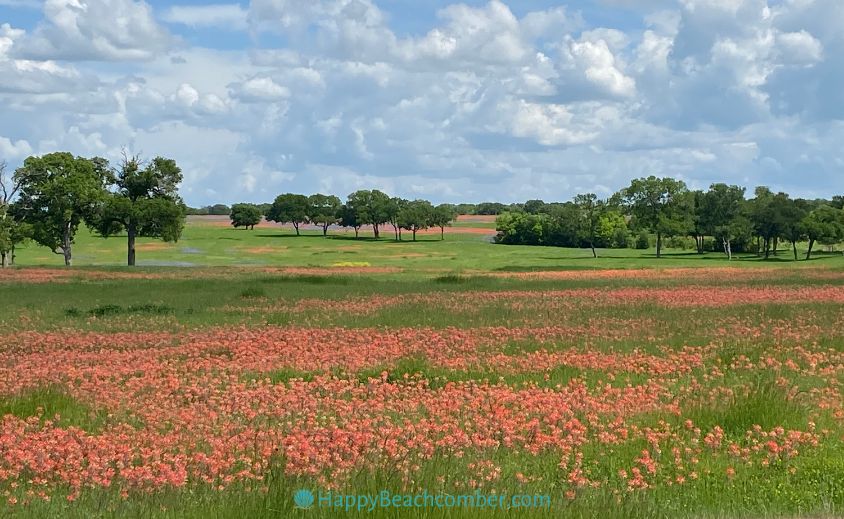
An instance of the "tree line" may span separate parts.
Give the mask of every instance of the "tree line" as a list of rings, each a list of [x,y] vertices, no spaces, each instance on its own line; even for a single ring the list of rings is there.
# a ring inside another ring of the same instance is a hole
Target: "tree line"
[[[376,240],[389,225],[396,240],[402,240],[402,231],[411,232],[414,241],[418,231],[439,227],[443,238],[444,230],[458,214],[497,214],[495,242],[506,244],[541,245],[591,248],[594,257],[598,248],[650,247],[650,236],[655,236],[656,255],[660,258],[666,239],[692,238],[698,252],[721,250],[731,259],[734,252],[754,252],[768,258],[782,242],[789,243],[797,260],[797,243],[807,242],[806,260],[810,258],[816,244],[833,245],[844,241],[844,197],[838,195],[829,200],[805,200],[758,186],[748,200],[744,187],[715,183],[707,190],[691,190],[680,180],[652,176],[633,180],[630,185],[604,200],[591,193],[577,195],[572,201],[546,203],[542,199],[507,205],[494,202],[436,206],[426,200],[409,200],[390,196],[376,189],[351,192],[344,203],[335,195],[282,193],[270,204],[218,204],[191,211],[200,214],[228,214],[234,227],[254,228],[262,219],[292,225],[298,236],[302,224],[318,225],[325,236],[333,225],[354,229],[356,238],[364,225],[371,227]],[[148,161],[125,154],[116,166],[101,157],[85,158],[62,152],[25,158],[22,166],[11,173],[0,160],[0,265],[14,264],[16,247],[29,239],[62,256],[66,265],[72,265],[74,237],[82,223],[102,237],[125,233],[127,241],[127,265],[136,265],[136,237],[151,237],[173,242],[180,238],[188,210],[177,193],[183,174],[173,159],[158,157]]]
[[[16,247],[29,239],[63,257],[65,265],[71,266],[73,258],[73,245],[77,231],[83,223],[103,237],[125,232],[127,239],[127,265],[134,266],[136,261],[136,237],[151,237],[171,241],[179,240],[184,226],[186,208],[178,194],[178,187],[182,180],[181,170],[172,159],[156,157],[150,161],[124,154],[123,160],[114,167],[105,158],[83,158],[63,151],[39,156],[30,156],[12,173],[8,172],[5,163],[0,162],[0,263],[3,267],[14,263]]]
[[[398,197],[392,197],[378,190],[358,190],[348,195],[345,203],[336,196],[317,193],[309,196],[291,193],[279,195],[272,204],[262,207],[256,204],[240,203],[232,205],[229,218],[234,227],[254,228],[263,218],[273,222],[292,225],[298,236],[302,224],[318,225],[325,236],[332,225],[353,228],[357,239],[361,227],[371,225],[375,239],[380,238],[381,232],[387,224],[392,228],[395,240],[402,241],[402,230],[411,232],[414,242],[418,231],[439,227],[443,239],[444,228],[450,224],[458,214],[456,206],[449,204],[434,205],[425,199],[408,200]]]
[[[711,185],[708,190],[691,190],[679,179],[650,177],[633,180],[630,185],[606,199],[599,199],[594,193],[578,195],[571,201],[563,203],[546,203],[538,199],[512,205],[496,219],[497,243],[591,248],[593,256],[597,256],[596,248],[650,248],[650,235],[655,237],[656,256],[660,258],[666,240],[680,237],[693,239],[698,253],[721,250],[730,260],[735,252],[752,252],[768,258],[777,252],[780,243],[789,243],[796,261],[798,257],[797,243],[807,242],[806,260],[810,258],[816,244],[834,245],[844,240],[844,197],[836,196],[829,200],[809,200],[794,198],[783,192],[775,193],[765,186],[756,187],[753,198],[747,199],[745,187],[720,183]]]

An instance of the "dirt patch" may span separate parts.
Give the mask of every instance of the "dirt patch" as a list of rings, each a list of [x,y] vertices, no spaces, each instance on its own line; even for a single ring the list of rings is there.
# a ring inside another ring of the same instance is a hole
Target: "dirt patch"
[[[473,222],[494,223],[496,219],[497,215],[457,215],[459,216],[455,219],[459,222]]]
[[[283,246],[279,247],[263,246],[260,247],[254,247],[239,249],[245,252],[251,254],[263,255],[277,253],[282,252],[289,247]]]
[[[146,252],[167,250],[172,248],[172,245],[164,243],[152,242],[154,243],[144,243],[135,245],[136,251],[146,251]]]

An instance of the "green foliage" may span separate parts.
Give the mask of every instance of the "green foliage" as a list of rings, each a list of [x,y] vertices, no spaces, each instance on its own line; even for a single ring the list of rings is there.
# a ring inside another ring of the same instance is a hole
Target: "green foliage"
[[[330,226],[336,224],[340,218],[340,211],[343,204],[338,197],[331,195],[315,194],[308,197],[308,217],[309,221],[322,227],[323,235],[327,235],[327,231]]]
[[[496,219],[496,226],[497,234],[495,239],[497,243],[516,245],[541,245],[546,244],[544,239],[551,225],[551,216],[544,214],[535,214],[511,212],[506,212],[499,215]]]
[[[651,176],[646,178],[634,179],[629,186],[619,193],[621,199],[624,203],[634,220],[636,226],[651,231],[657,235],[657,257],[661,256],[662,245],[661,240],[663,236],[671,236],[687,234],[693,227],[693,196],[687,189],[684,182],[669,178],[659,178]]]
[[[598,223],[596,237],[597,241],[602,248],[628,248],[630,236],[626,220],[623,215],[617,211],[606,209],[600,216]]]
[[[476,205],[474,214],[481,215],[499,215],[507,211],[508,211],[508,207],[501,203],[495,202],[484,202]]]
[[[601,218],[606,208],[606,204],[602,201],[597,199],[597,195],[591,193],[586,194],[579,194],[574,199],[574,203],[578,210],[577,227],[577,235],[580,240],[588,243],[593,253],[593,257],[597,257],[595,250],[595,243]]]
[[[526,201],[523,205],[523,210],[528,213],[533,214],[537,214],[544,211],[546,205],[544,201],[536,199]]]
[[[64,256],[66,266],[72,262],[72,245],[79,226],[82,222],[94,219],[98,207],[106,197],[105,184],[108,177],[107,162],[102,159],[89,159],[74,156],[69,153],[59,152],[37,157],[28,157],[15,174],[20,183],[20,198],[18,202],[23,219],[31,225],[32,237],[36,242]]]
[[[802,221],[802,226],[809,240],[809,245],[806,259],[810,259],[813,246],[815,242],[823,244],[834,244],[844,239],[844,210],[835,208],[829,205],[822,204],[807,214]]]
[[[646,250],[650,248],[650,238],[648,232],[642,229],[638,234],[635,241],[634,248],[638,250]]]
[[[444,239],[444,228],[451,225],[452,221],[457,217],[457,214],[455,206],[451,204],[440,204],[434,208],[431,217],[431,227],[439,227],[441,230],[441,239]]]
[[[108,182],[113,190],[103,197],[90,224],[104,237],[126,231],[128,243],[128,255],[127,262],[129,266],[135,265],[135,238],[140,237],[159,238],[168,242],[177,242],[184,228],[185,214],[185,207],[177,192],[182,179],[181,170],[172,159],[157,157],[145,165],[136,157],[125,157],[118,171],[108,176]]]
[[[420,230],[426,229],[434,225],[436,212],[431,203],[425,200],[415,200],[409,202],[401,207],[397,217],[398,226],[412,232],[413,240],[416,241],[416,233]]]
[[[278,196],[267,213],[267,220],[282,223],[292,223],[297,235],[300,235],[300,224],[308,222],[308,213],[310,208],[308,197],[300,194],[287,193]]]
[[[255,225],[259,224],[262,218],[262,213],[259,207],[254,204],[244,203],[238,203],[231,206],[230,221],[235,228],[242,227],[254,229]]]
[[[391,199],[388,195],[378,190],[360,190],[349,194],[346,205],[355,212],[355,221],[362,225],[372,225],[375,237],[380,238],[380,226],[390,221],[391,210],[392,206]]]

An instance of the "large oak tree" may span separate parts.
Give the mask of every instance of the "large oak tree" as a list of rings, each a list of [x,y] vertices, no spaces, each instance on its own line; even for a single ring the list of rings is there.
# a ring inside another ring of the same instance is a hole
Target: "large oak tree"
[[[118,170],[113,171],[108,178],[111,189],[103,199],[98,209],[93,226],[102,236],[109,236],[125,231],[127,235],[127,266],[136,265],[136,237],[160,238],[165,241],[176,241],[180,238],[184,225],[186,209],[178,193],[178,187],[182,180],[181,170],[172,159],[157,157],[145,165],[138,157],[125,157]]]

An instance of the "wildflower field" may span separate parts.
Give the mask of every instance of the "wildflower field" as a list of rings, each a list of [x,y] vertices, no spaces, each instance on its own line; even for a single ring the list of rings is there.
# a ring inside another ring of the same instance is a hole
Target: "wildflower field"
[[[836,517],[844,513],[844,260],[832,258],[803,268],[755,265],[662,269],[591,269],[548,271],[407,272],[398,267],[335,267],[102,270],[16,269],[0,272],[0,517],[253,517]],[[352,493],[409,492],[550,495],[550,506],[530,509],[379,509],[347,512],[322,507],[298,508],[291,497],[300,488]]]

